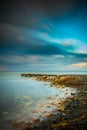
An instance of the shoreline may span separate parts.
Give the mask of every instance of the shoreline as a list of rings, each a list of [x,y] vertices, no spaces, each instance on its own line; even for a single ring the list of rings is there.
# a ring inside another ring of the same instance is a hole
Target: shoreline
[[[31,77],[36,80],[41,81],[50,82],[51,85],[55,85],[56,86],[60,84],[61,85],[87,85],[87,75],[56,75],[42,74],[21,74],[22,77]]]
[[[59,88],[59,87],[63,87],[67,86],[68,87],[75,88],[77,89],[77,93],[76,95],[72,94],[72,97],[65,99],[67,100],[63,103],[66,105],[65,109],[60,111],[56,114],[52,114],[45,120],[41,122],[40,123],[38,119],[36,122],[32,127],[30,123],[25,124],[24,129],[22,130],[67,130],[71,129],[73,130],[78,129],[82,130],[87,129],[87,112],[87,75],[56,75],[38,74],[21,74],[21,76],[26,77],[32,77],[32,79],[40,81],[49,82],[50,82],[51,87],[55,86]]]

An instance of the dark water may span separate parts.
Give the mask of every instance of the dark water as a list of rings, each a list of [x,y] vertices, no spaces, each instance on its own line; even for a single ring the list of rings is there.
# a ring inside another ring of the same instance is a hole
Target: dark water
[[[52,102],[57,102],[60,100],[64,100],[68,97],[71,96],[71,92],[76,92],[76,90],[67,88],[68,87],[62,88],[50,87],[49,83],[43,82],[35,81],[31,79],[22,77],[21,78],[20,73],[14,72],[1,72],[0,75],[0,130],[13,130],[13,128],[12,124],[15,122],[19,122],[23,121],[27,123],[28,122],[33,123],[33,119],[38,118],[40,118],[40,120],[44,120],[42,119],[45,118],[44,112],[51,113],[52,111],[57,109],[57,107],[52,105],[51,106]],[[68,90],[68,92],[66,95],[66,90]]]

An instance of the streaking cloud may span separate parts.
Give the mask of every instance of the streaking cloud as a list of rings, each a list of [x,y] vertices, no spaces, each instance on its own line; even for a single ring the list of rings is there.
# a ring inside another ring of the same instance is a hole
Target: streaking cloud
[[[72,64],[71,67],[77,67],[82,68],[86,67],[87,69],[87,62],[81,62],[83,63]]]
[[[52,45],[57,46],[63,50],[67,52],[79,54],[87,54],[87,43],[84,42],[77,39],[67,38],[65,39],[53,38],[49,35],[47,34],[49,33],[42,33],[37,31],[35,37],[37,39],[44,40],[44,41],[49,43],[47,44],[54,44]],[[34,37],[34,32],[33,35]]]

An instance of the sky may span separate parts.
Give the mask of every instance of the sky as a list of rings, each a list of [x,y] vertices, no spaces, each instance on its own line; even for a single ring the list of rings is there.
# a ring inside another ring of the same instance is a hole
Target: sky
[[[87,1],[85,0],[1,0],[0,5],[0,60],[0,71],[25,71],[29,72],[42,71],[87,71]]]

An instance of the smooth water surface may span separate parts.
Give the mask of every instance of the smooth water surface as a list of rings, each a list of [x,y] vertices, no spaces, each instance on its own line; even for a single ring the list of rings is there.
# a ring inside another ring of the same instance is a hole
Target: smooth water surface
[[[13,72],[1,72],[0,75],[0,121],[0,126],[1,130],[13,130],[12,125],[15,122],[19,122],[23,121],[27,123],[28,122],[33,123],[33,120],[36,118],[40,118],[40,120],[42,120],[44,119],[46,114],[42,114],[45,112],[45,113],[49,113],[57,109],[57,107],[52,105],[52,102],[57,102],[60,100],[64,100],[68,97],[71,96],[71,92],[76,92],[76,90],[72,89],[67,88],[69,87],[62,88],[50,87],[49,83],[36,81],[28,78],[21,77],[20,74],[21,73]],[[67,89],[68,93],[66,95],[66,91]]]

